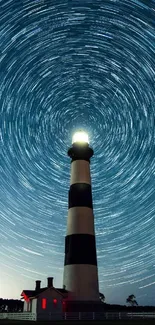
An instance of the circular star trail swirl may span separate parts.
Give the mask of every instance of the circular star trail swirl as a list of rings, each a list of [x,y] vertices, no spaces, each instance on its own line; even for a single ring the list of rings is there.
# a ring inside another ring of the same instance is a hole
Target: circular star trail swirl
[[[34,280],[38,278],[43,280],[50,275],[55,277],[55,282],[60,288],[62,281],[64,250],[64,239],[66,228],[70,166],[67,150],[70,145],[73,132],[82,128],[89,133],[90,143],[95,153],[91,163],[93,195],[100,285],[100,290],[105,294],[107,302],[124,303],[129,294],[135,294],[139,304],[155,304],[154,292],[155,280],[155,164],[155,2],[150,0],[73,1],[59,0],[22,0],[0,0],[0,156],[0,263],[1,271],[0,296],[13,296],[10,288],[16,280],[16,295],[20,295],[20,290],[32,288]]]

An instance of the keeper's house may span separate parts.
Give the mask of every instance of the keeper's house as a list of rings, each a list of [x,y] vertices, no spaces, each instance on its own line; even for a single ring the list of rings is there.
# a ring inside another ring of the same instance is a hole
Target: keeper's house
[[[41,281],[39,280],[36,281],[35,289],[33,290],[23,290],[21,294],[21,295],[24,300],[24,305],[23,312],[28,312],[36,315],[36,320],[42,319],[44,320],[48,320],[52,314],[56,315],[54,316],[55,320],[58,316],[58,320],[63,313],[64,307],[64,299],[67,298],[67,292],[65,289],[59,288],[55,288],[53,285],[53,277],[49,277],[48,279],[47,277],[47,287],[41,288]]]

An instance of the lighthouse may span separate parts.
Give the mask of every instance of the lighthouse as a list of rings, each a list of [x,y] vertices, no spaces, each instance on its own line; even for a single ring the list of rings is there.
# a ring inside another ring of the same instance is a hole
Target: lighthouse
[[[65,240],[65,254],[64,263],[63,286],[68,292],[68,301],[77,302],[99,303],[99,294],[98,273],[97,262],[96,245],[94,223],[93,205],[92,194],[90,168],[90,160],[93,155],[93,149],[89,147],[88,135],[84,132],[80,131],[74,134],[72,141],[72,145],[68,151],[68,155],[71,159],[71,170],[70,185],[68,199],[68,207],[67,230]]]

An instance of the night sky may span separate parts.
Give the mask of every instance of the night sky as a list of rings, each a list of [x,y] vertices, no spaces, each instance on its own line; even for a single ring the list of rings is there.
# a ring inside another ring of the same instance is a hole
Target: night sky
[[[155,1],[151,0],[37,0],[0,0],[0,7],[0,298],[19,298],[23,289],[33,289],[35,280],[40,279],[45,287],[47,276],[54,276],[54,285],[62,287],[64,255],[64,240],[66,229],[70,175],[70,160],[67,156],[73,133],[80,128],[89,133],[90,144],[94,150],[94,156],[91,161],[92,184],[100,286],[100,291],[104,293],[107,303],[124,303],[129,294],[134,294],[139,304],[155,304],[155,131]]]

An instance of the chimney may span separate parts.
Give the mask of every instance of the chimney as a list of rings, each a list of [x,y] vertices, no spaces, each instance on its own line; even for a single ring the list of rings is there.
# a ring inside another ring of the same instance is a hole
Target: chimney
[[[53,277],[48,277],[47,280],[47,286],[48,288],[53,287]]]
[[[40,280],[36,280],[36,285],[35,290],[38,291],[40,290],[40,286],[41,282]]]

